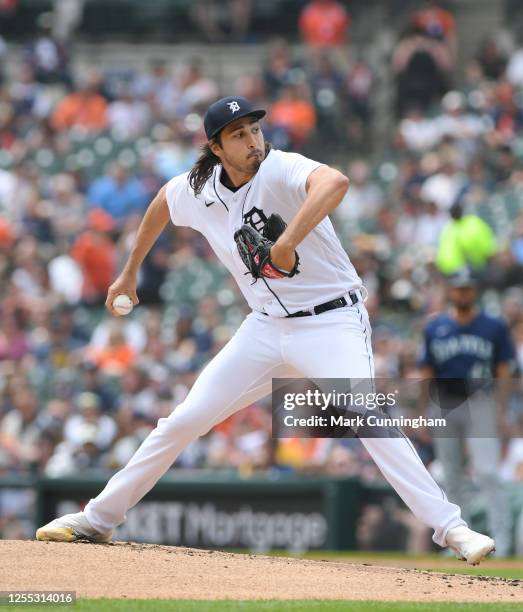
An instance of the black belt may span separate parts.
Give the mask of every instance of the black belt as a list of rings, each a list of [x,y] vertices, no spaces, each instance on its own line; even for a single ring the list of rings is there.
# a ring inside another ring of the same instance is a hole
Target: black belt
[[[314,314],[318,315],[324,312],[343,307],[348,305],[349,303],[345,297],[340,297],[314,307],[309,310],[303,310],[287,315],[287,318],[310,316]],[[360,297],[356,291],[354,289],[348,293],[352,306],[353,305],[360,301]]]

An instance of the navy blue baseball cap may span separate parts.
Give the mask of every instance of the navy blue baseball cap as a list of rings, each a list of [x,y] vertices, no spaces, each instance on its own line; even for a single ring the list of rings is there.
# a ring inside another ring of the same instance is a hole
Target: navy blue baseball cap
[[[210,140],[216,136],[221,130],[236,119],[248,116],[253,116],[260,119],[266,115],[266,111],[262,109],[255,109],[250,101],[241,96],[228,96],[220,99],[212,104],[208,109],[204,118],[204,126],[207,138]]]
[[[463,288],[468,287],[472,288],[478,286],[478,281],[469,267],[463,267],[447,278],[447,282],[450,287],[459,288]]]

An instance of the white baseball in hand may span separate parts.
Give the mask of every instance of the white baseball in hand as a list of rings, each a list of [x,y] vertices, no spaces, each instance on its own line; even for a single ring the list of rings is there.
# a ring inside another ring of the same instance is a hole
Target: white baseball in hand
[[[113,308],[116,313],[123,316],[128,314],[132,311],[133,307],[133,303],[131,299],[128,295],[122,294],[118,294],[115,298],[112,303]]]

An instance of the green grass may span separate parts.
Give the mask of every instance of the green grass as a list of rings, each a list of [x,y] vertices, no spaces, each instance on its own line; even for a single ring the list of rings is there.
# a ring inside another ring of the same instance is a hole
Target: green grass
[[[516,579],[523,580],[523,569],[511,568],[486,568],[466,566],[462,568],[450,567],[452,568],[432,568],[428,571],[449,574],[462,574],[476,576],[490,576],[501,577],[509,579]]]
[[[400,551],[338,551],[316,550],[294,555],[285,550],[273,550],[264,554],[271,556],[278,556],[309,559],[316,560],[328,560],[332,561],[341,560],[353,561],[356,563],[366,560],[371,559],[378,561],[381,559],[389,560],[394,559],[400,561],[405,560],[414,561],[418,560],[423,561],[437,560],[441,563],[445,558],[436,553],[416,554],[412,554]],[[506,562],[518,561],[523,569],[523,559],[516,557],[509,557],[505,559],[500,559],[493,557],[489,557],[486,561],[502,565]],[[234,552],[248,554],[253,554],[249,551],[236,549]],[[450,559],[455,560],[452,556]]]
[[[361,563],[362,561],[371,562],[376,565],[380,565],[380,561],[386,561],[397,560],[398,567],[402,565],[402,561],[419,562],[419,569],[427,571],[449,574],[459,574],[481,576],[494,576],[506,578],[523,580],[523,560],[518,558],[499,559],[493,558],[476,567],[470,566],[456,560],[454,564],[445,565],[446,559],[436,554],[430,554],[416,555],[400,552],[331,551],[312,551],[299,556],[291,555],[285,551],[271,551],[270,556],[277,556],[337,562],[346,562]],[[518,565],[512,566],[516,560]],[[485,567],[486,562],[491,567]],[[430,566],[433,561],[435,566]],[[413,567],[410,563],[407,567]]]
[[[229,601],[147,600],[79,599],[75,606],[59,606],[50,608],[83,612],[161,612],[165,611],[182,612],[304,612],[441,612],[470,612],[490,612],[515,611],[521,608],[521,604],[493,603],[415,603],[397,602],[319,601],[304,600],[298,601]],[[14,606],[10,608],[0,605],[0,610],[16,609],[49,611],[50,607],[43,608],[39,606]]]
[[[436,552],[432,553],[417,554],[413,554],[401,551],[360,551],[314,550],[303,553],[294,553],[281,549],[276,549],[259,554],[267,556],[277,556],[318,560],[354,560],[355,563],[368,559],[395,559],[399,561],[404,560],[441,560],[446,558]],[[509,557],[501,559],[493,557],[489,557],[487,562],[501,563],[519,561],[523,568],[523,559],[516,557]],[[244,549],[228,549],[227,552],[242,554],[253,554],[252,551]],[[449,558],[454,561],[454,556]]]

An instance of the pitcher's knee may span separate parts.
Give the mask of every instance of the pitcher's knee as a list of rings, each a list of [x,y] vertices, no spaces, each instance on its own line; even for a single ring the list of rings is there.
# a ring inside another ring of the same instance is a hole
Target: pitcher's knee
[[[187,407],[182,403],[175,408],[171,414],[167,417],[159,420],[158,425],[167,432],[172,433],[182,432],[195,438],[200,436],[207,432],[209,428],[208,421],[204,418],[198,416],[198,410]]]

